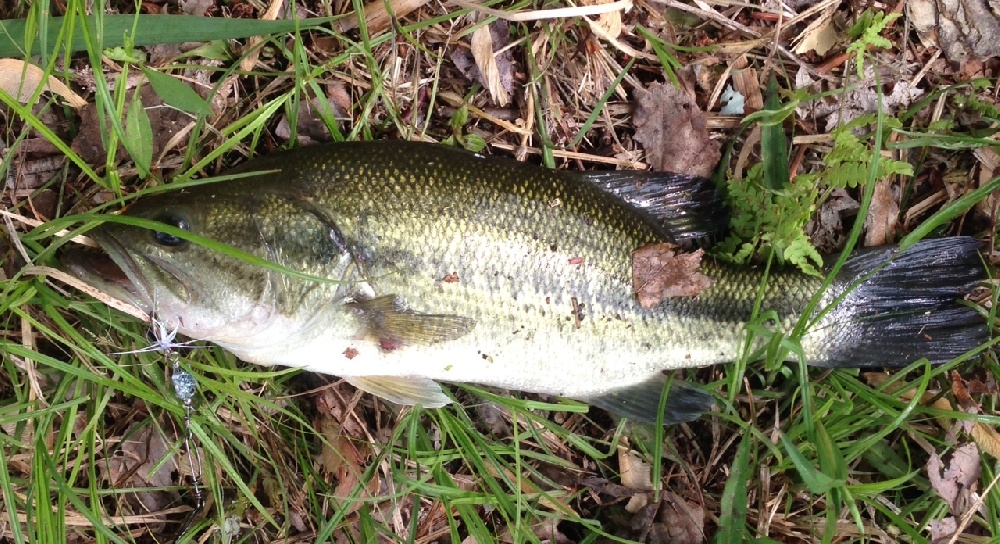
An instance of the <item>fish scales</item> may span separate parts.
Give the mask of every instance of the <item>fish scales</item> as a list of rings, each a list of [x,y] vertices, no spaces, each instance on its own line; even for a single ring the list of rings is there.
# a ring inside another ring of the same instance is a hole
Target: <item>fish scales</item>
[[[638,304],[632,285],[632,251],[650,244],[673,241],[669,214],[656,215],[608,191],[585,176],[426,144],[381,142],[319,146],[257,159],[231,173],[266,172],[144,199],[132,205],[126,213],[180,226],[278,264],[337,282],[315,282],[256,267],[235,258],[155,232],[109,223],[93,230],[94,237],[129,277],[126,297],[170,320],[187,336],[216,342],[249,362],[293,366],[345,377],[393,377],[475,383],[590,400],[653,381],[665,370],[730,362],[739,355],[762,281],[761,269],[730,266],[705,257],[700,268],[714,283],[695,297],[672,298],[649,310]],[[898,258],[902,272],[941,276],[932,266],[954,266],[956,276],[908,307],[907,295],[875,279],[819,321],[801,341],[809,361],[830,366],[898,364],[921,349],[906,344],[928,325],[944,328],[925,351],[938,358],[955,356],[984,337],[983,326],[955,303],[982,274],[974,268],[976,242],[958,238],[956,242],[930,243]],[[769,274],[760,309],[776,311],[782,329],[789,331],[824,280],[782,269]],[[848,262],[849,276],[835,282],[822,297],[821,309],[845,293],[851,283],[898,257],[894,249],[862,254]],[[882,340],[896,349],[881,361],[864,362],[864,341],[891,333]],[[901,316],[944,315],[941,322],[915,317],[884,323],[879,301],[898,299]],[[354,383],[394,400],[423,399],[360,380]],[[93,283],[100,283],[81,261],[70,260],[70,270]],[[636,186],[657,181],[636,172]]]
[[[492,385],[531,391],[538,376],[562,384],[561,389],[543,391],[570,396],[592,393],[595,382],[614,388],[634,383],[636,376],[651,376],[664,369],[707,365],[734,359],[760,283],[760,276],[707,263],[704,271],[726,289],[711,290],[699,297],[672,299],[652,311],[641,308],[632,293],[631,250],[668,239],[653,223],[593,187],[559,172],[529,166],[496,168],[493,159],[468,160],[466,155],[435,147],[442,153],[405,154],[383,145],[376,155],[351,154],[330,161],[326,155],[305,158],[282,170],[280,186],[267,177],[256,181],[262,186],[307,193],[352,244],[371,254],[367,276],[376,294],[397,293],[412,307],[424,313],[462,315],[477,323],[471,334],[443,345],[407,347],[396,354],[372,353],[386,360],[382,364],[343,357],[339,364],[328,355],[358,348],[358,342],[343,342],[317,352],[294,354],[295,362],[336,374],[356,374],[355,364],[375,365],[381,375],[407,375],[415,373],[444,381],[482,381],[488,372]],[[779,273],[771,284],[771,294],[764,307],[781,311],[792,321],[820,282],[787,283]],[[256,216],[285,217],[291,212],[258,211]],[[288,315],[301,310],[297,302],[281,310]],[[318,300],[337,299],[331,286]],[[580,383],[565,379],[567,369],[573,369]],[[380,169],[365,168],[361,161],[382,164]],[[323,275],[323,260],[309,272]],[[458,282],[444,282],[448,275],[457,275]]]

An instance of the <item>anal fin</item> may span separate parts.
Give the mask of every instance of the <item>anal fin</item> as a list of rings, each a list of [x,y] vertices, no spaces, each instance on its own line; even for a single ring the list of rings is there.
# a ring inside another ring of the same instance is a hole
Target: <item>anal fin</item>
[[[666,384],[667,377],[661,375],[635,385],[624,387],[599,396],[577,399],[628,419],[644,423],[653,424],[657,422],[661,395]],[[675,379],[670,385],[661,422],[666,425],[694,421],[713,407],[715,401],[709,394],[688,383]]]
[[[356,377],[343,377],[346,381],[359,389],[395,403],[403,405],[420,405],[426,408],[440,408],[450,403],[451,399],[444,393],[439,384],[430,379],[417,377],[374,376]]]

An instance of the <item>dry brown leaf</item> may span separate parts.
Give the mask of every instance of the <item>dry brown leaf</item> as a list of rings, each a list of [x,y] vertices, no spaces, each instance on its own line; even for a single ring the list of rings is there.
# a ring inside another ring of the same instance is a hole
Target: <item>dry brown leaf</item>
[[[830,132],[839,125],[846,123],[860,116],[877,111],[881,107],[882,111],[894,115],[896,111],[910,106],[925,94],[924,90],[905,79],[884,78],[882,73],[876,79],[874,69],[868,67],[865,71],[865,76],[847,91],[817,100],[804,102],[796,107],[796,114],[803,118],[819,120],[826,116],[825,131]],[[796,89],[807,88],[814,91],[826,90],[823,82],[815,80],[806,69],[796,73],[795,84]],[[881,90],[888,85],[892,85],[892,93],[884,94]]]
[[[643,145],[648,163],[656,170],[683,173],[707,177],[711,175],[721,157],[720,144],[711,139],[705,115],[688,94],[669,83],[657,83],[638,93],[637,107],[633,117],[636,130],[634,139]]]
[[[34,65],[18,59],[5,58],[0,60],[0,89],[24,104],[36,91],[45,79],[44,89],[52,92],[64,98],[71,107],[79,108],[87,104],[85,100],[56,78],[51,76],[46,77],[42,69]]]
[[[866,230],[865,245],[870,247],[892,243],[895,237],[900,209],[893,190],[893,179],[883,179],[876,182],[869,214],[866,220]]]
[[[504,21],[496,21],[488,26],[488,32],[481,28],[474,33],[472,39],[472,52],[463,47],[453,48],[448,55],[461,73],[468,79],[479,83],[488,90],[491,96],[498,104],[505,105],[509,101],[514,89],[514,58],[508,46],[510,40],[509,25]],[[520,133],[524,131],[498,119],[489,119],[507,129]],[[465,104],[465,100],[460,98],[457,104],[468,108],[479,117],[485,117],[482,111],[475,111],[473,106]],[[491,82],[488,71],[494,74],[495,78]],[[443,98],[448,93],[442,93]]]
[[[839,33],[834,20],[837,6],[833,4],[804,29],[793,42],[798,42],[794,49],[795,53],[802,55],[810,51],[814,51],[819,55],[825,55],[836,43],[839,37]]]
[[[122,492],[124,514],[137,514],[151,512],[160,512],[176,501],[178,493],[172,490],[190,471],[188,464],[177,460],[187,457],[183,452],[176,452],[171,461],[163,462],[163,458],[169,454],[170,448],[156,426],[145,425],[124,434],[130,438],[122,441],[119,454],[108,458],[98,465],[102,477],[108,480],[112,487]],[[179,481],[174,476],[175,470],[181,474]],[[156,533],[163,528],[160,524],[156,524]],[[124,492],[130,488],[139,488],[130,492]],[[193,456],[199,460],[204,457]]]
[[[660,514],[660,521],[652,526],[651,536],[653,541],[675,543],[695,544],[706,541],[705,530],[705,515],[704,508],[700,505],[685,499],[668,490],[663,492],[663,504]]]
[[[631,489],[647,491],[653,489],[651,477],[651,466],[640,458],[635,452],[624,446],[618,446],[618,461],[622,485]]]
[[[619,468],[622,485],[628,489],[642,491],[651,491],[653,487],[651,476],[651,466],[640,458],[635,452],[624,446],[618,446],[618,453]],[[625,506],[626,511],[633,514],[637,513],[648,507],[651,500],[650,493],[641,492],[632,494]]]
[[[163,107],[164,102],[148,83],[143,85],[139,91],[139,97],[146,111],[152,131],[152,143],[154,167],[159,167],[160,158],[163,153],[179,143],[178,137],[182,137],[194,124],[189,115],[175,108]],[[102,164],[106,159],[107,150],[105,150],[102,137],[101,117],[97,112],[96,104],[89,104],[78,112],[81,118],[80,129],[70,147],[78,153],[83,160],[89,164]],[[119,145],[117,156],[123,160],[127,155],[125,148]],[[111,122],[106,117],[104,121]]]
[[[426,4],[429,0],[393,0],[389,2],[392,11],[391,15],[386,9],[386,2],[382,0],[375,0],[365,5],[364,11],[365,15],[366,27],[370,35],[375,35],[387,30],[393,17],[397,19],[405,16]],[[338,21],[341,31],[345,32],[357,28],[358,22],[356,13]]]
[[[981,459],[977,446],[972,443],[967,443],[956,449],[946,467],[940,456],[936,453],[932,453],[926,467],[931,485],[935,492],[948,503],[952,513],[958,515],[963,514],[969,506],[975,502],[975,488],[981,473]]]
[[[990,147],[983,147],[972,151],[979,163],[979,171],[977,179],[977,186],[981,187],[986,184],[995,177],[1000,170],[1000,155],[997,151]],[[976,210],[986,216],[993,217],[1000,206],[1000,199],[995,192],[976,204]],[[993,138],[1000,136],[995,134]]]
[[[471,39],[471,51],[477,67],[483,79],[484,84],[494,101],[503,107],[509,103],[509,96],[502,83],[500,70],[495,53],[496,48],[494,42],[490,25],[483,25],[474,32]]]
[[[975,422],[970,430],[970,434],[981,450],[996,459],[1000,459],[1000,434],[994,428],[987,424],[980,422]]]
[[[296,128],[296,134],[298,143],[303,146],[312,145],[316,143],[330,141],[332,137],[330,130],[320,114],[322,112],[334,119],[342,119],[346,117],[346,111],[339,110],[338,102],[328,96],[326,102],[317,97],[307,100],[300,100]],[[287,141],[291,136],[291,126],[287,115],[282,115],[275,130],[275,135]]]
[[[980,406],[971,396],[968,390],[965,382],[960,373],[956,371],[952,371],[950,375],[952,384],[952,393],[962,410],[968,413],[980,414]]]
[[[649,507],[651,493],[636,493],[629,499],[624,508],[627,512],[635,514]]]
[[[932,520],[927,526],[931,538],[931,542],[935,544],[946,542],[958,531],[958,519],[953,516],[949,516],[940,520]]]
[[[614,38],[620,37],[622,30],[622,11],[610,11],[612,12],[603,13],[599,15],[596,25],[603,29],[607,36]],[[580,4],[585,5],[593,5],[610,4],[614,0],[585,0]]]
[[[179,0],[178,5],[182,13],[186,15],[203,16],[215,3],[211,0]]]
[[[313,425],[324,439],[317,461],[323,473],[335,480],[337,484],[333,494],[337,497],[348,497],[358,485],[373,453],[371,443],[367,438],[366,432],[352,413],[353,406],[344,401],[345,396],[337,388],[325,388],[316,399],[318,413]],[[377,494],[381,481],[376,473],[366,484],[360,498],[369,498]],[[353,513],[364,504],[360,501],[351,501],[343,506],[349,513]]]
[[[675,254],[675,245],[667,243],[660,243],[645,246],[634,251],[632,255],[633,288],[641,306],[647,309],[655,307],[667,298],[696,296],[713,284],[712,279],[700,272],[700,264],[704,251],[700,249],[692,253]]]
[[[844,227],[844,218],[855,215],[860,205],[845,189],[839,188],[833,191],[823,203],[811,222],[807,225],[806,230],[812,244],[825,254],[832,253],[843,246],[847,231]]]
[[[731,75],[733,90],[744,97],[744,112],[747,114],[755,112],[763,109],[763,101],[758,73],[756,69],[752,67],[745,67],[738,69],[733,69]]]
[[[339,476],[342,470],[347,473],[355,472],[359,474],[362,470],[361,465],[364,459],[349,437],[343,433],[342,427],[335,419],[325,414],[319,414],[314,423],[314,427],[325,439],[318,458],[319,468],[324,474],[332,476]]]
[[[980,422],[963,422],[964,426],[979,448],[995,458],[1000,459],[1000,434],[990,425]],[[939,391],[927,390],[920,399],[923,404],[942,411],[956,411],[955,406],[947,398],[941,397]],[[971,397],[967,391],[964,382],[955,380],[955,376],[953,373],[953,394],[958,398],[968,397],[967,402],[970,408],[964,411],[974,413],[979,413],[979,406]],[[877,387],[884,384],[890,377],[883,373],[865,373],[865,380],[871,385]],[[935,419],[940,427],[946,430],[952,429],[954,419],[946,416],[936,416]],[[914,393],[911,389],[900,394],[902,400],[907,401],[912,400]],[[898,389],[902,384],[898,383],[890,391]]]
[[[251,71],[255,65],[259,57],[261,50],[259,46],[265,39],[260,36],[252,36],[248,39],[244,50],[249,52],[240,64],[241,71]],[[284,0],[271,0],[267,10],[260,16],[259,20],[275,20],[281,9],[284,4]]]

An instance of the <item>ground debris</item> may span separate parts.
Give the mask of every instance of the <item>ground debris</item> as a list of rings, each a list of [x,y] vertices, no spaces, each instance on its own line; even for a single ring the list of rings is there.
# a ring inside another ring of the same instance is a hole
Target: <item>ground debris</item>
[[[806,227],[805,231],[813,245],[822,253],[829,254],[834,252],[843,247],[846,238],[845,219],[856,214],[860,204],[844,189],[835,189],[820,207],[813,219]]]
[[[328,142],[333,137],[324,117],[336,123],[339,127],[343,119],[347,118],[348,112],[342,106],[342,101],[337,99],[345,94],[342,83],[336,81],[328,85],[328,95],[324,100],[317,97],[307,100],[299,101],[295,135],[300,146],[306,146],[321,142]],[[275,130],[275,135],[284,140],[288,140],[292,138],[291,125],[287,115],[282,115]]]
[[[508,46],[510,41],[510,33],[507,21],[497,20],[476,30],[472,35],[469,49],[461,47],[452,49],[450,56],[454,64],[467,79],[477,82],[487,89],[494,102],[505,107],[509,102],[514,90],[514,58]]]
[[[690,96],[670,83],[656,83],[643,90],[637,89],[637,104],[634,116],[635,138],[645,149],[647,162],[656,170],[683,173],[705,177],[710,176],[721,157],[720,144],[711,139],[705,115]]]
[[[793,52],[801,55],[813,50],[819,55],[824,55],[846,37],[844,32],[846,23],[837,11],[838,3],[830,3],[827,8],[802,31],[792,42],[796,44]]]
[[[948,504],[952,515],[932,522],[928,526],[933,542],[946,542],[957,533],[964,530],[965,524],[958,521],[971,509],[983,510],[984,505],[977,492],[977,486],[981,473],[981,458],[977,445],[973,443],[966,443],[955,450],[947,465],[936,452],[932,453],[927,463],[927,470],[932,489]]]
[[[182,474],[190,470],[185,463],[178,463],[176,452],[171,460],[163,462],[164,458],[170,455],[170,446],[155,425],[140,424],[131,432],[126,432],[127,440],[123,440],[117,453],[97,465],[101,477],[109,481],[109,486],[119,491],[118,515],[127,516],[152,512],[163,512],[176,503],[180,495],[173,490],[183,479]],[[165,515],[161,522],[148,522],[147,528],[154,534],[169,532],[168,519]]]
[[[916,28],[922,42],[927,46],[940,48],[948,59],[954,62],[976,61],[1000,55],[1000,9],[995,1],[981,0],[909,0],[906,5],[909,20]]]
[[[42,69],[30,63],[17,59],[0,59],[0,90],[22,102],[27,102],[39,87],[58,95],[65,99],[70,106],[77,108],[84,106],[86,101],[54,76],[46,76]]]
[[[839,126],[866,114],[876,112],[880,106],[885,114],[892,115],[897,111],[907,108],[925,94],[923,90],[915,86],[901,74],[879,73],[877,78],[874,68],[867,67],[862,80],[854,84],[850,90],[818,100],[803,103],[796,108],[796,115],[804,119],[813,119],[818,120],[826,118],[825,129],[828,132]],[[807,71],[800,69],[796,76],[796,88],[809,88],[814,91],[826,90],[825,86],[810,76]],[[891,85],[891,91],[887,93],[882,91],[880,85]]]
[[[139,97],[146,112],[152,131],[152,154],[154,165],[163,152],[172,142],[175,136],[181,132],[191,119],[187,115],[179,110],[165,106],[161,98],[155,93],[150,85],[146,83],[139,91]],[[106,152],[101,134],[101,117],[98,113],[96,105],[91,103],[81,108],[81,117],[80,130],[70,147],[86,162],[93,165],[102,164],[106,159]],[[120,145],[117,155],[119,160],[124,160],[128,157],[125,147]]]
[[[651,525],[650,542],[661,542],[665,544],[694,544],[706,541],[705,528],[705,512],[703,506],[687,500],[668,490],[663,492],[660,513],[660,521]]]
[[[977,446],[973,443],[967,443],[956,449],[946,466],[941,456],[936,453],[932,453],[927,464],[928,477],[935,492],[947,502],[953,513],[962,514],[974,500],[977,484],[981,473],[980,456]]]

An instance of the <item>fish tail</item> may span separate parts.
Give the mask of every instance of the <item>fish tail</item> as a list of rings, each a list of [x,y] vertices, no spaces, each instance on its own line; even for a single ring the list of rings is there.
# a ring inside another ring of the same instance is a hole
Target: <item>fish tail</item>
[[[821,341],[808,361],[811,365],[834,368],[904,367],[924,357],[934,365],[948,362],[980,346],[989,339],[990,332],[983,314],[970,303],[962,300],[983,280],[984,266],[978,251],[980,243],[971,237],[950,237],[921,241],[901,252],[897,247],[865,249],[856,253],[847,260],[836,280],[834,292],[846,293],[840,302],[827,314],[810,334]]]

